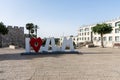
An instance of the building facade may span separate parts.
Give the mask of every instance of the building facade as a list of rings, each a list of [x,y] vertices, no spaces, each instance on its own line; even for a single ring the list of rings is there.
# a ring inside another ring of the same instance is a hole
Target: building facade
[[[8,31],[8,34],[4,35],[0,35],[0,39],[2,39],[0,41],[3,41],[0,43],[2,43],[1,47],[8,47],[10,45],[14,45],[20,47],[24,47],[25,43],[24,29],[24,27],[20,27],[16,26],[12,27],[13,26],[9,26],[7,27]]]
[[[111,33],[107,34],[106,33],[103,37],[105,38],[103,38],[103,42],[105,47],[114,47],[112,46],[116,43],[120,43],[120,30],[118,25],[120,24],[120,18],[116,18],[118,19],[114,19],[109,21],[102,22],[102,23],[106,23],[112,26],[113,30]],[[100,36],[99,34],[94,34],[91,29],[91,28],[95,26],[97,24],[95,24],[91,25],[81,26],[78,30],[78,37],[77,41],[78,43],[87,41],[91,42],[90,41],[94,43],[94,45],[96,45],[100,46],[101,45],[101,41]],[[100,24],[101,24],[101,23],[97,23]]]

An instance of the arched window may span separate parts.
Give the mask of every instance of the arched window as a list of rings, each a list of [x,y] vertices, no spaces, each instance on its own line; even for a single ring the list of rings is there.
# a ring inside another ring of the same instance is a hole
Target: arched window
[[[120,21],[115,23],[115,27],[116,27],[120,25]]]
[[[80,32],[83,32],[83,29],[80,29]]]

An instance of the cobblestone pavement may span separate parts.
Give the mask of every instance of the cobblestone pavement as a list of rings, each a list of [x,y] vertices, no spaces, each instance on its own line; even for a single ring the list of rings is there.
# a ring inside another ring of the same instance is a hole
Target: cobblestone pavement
[[[112,48],[82,48],[78,50],[82,53],[78,54],[59,54],[41,55],[25,55],[21,56],[20,53],[25,51],[22,49],[18,49],[14,50],[6,48],[2,49],[0,49],[0,80],[120,80],[120,49]]]

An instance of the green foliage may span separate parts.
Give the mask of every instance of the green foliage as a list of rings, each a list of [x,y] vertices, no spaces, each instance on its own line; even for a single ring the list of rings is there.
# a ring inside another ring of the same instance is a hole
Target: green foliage
[[[34,26],[34,24],[32,23],[27,23],[26,26],[26,28],[29,32],[29,38],[31,35],[31,31],[33,30]]]
[[[5,25],[1,22],[0,23],[0,34],[3,34],[4,35],[8,33],[8,30]]]
[[[111,33],[113,29],[111,28],[113,27],[105,23],[102,24],[97,24],[96,26],[92,27],[92,32],[100,34],[104,34]]]
[[[2,34],[3,35],[8,34],[8,30],[5,25],[1,22],[0,23],[0,36]],[[2,39],[0,39],[0,47],[2,47]],[[1,36],[1,38],[2,38],[2,37]]]
[[[34,23],[27,23],[26,26],[26,28],[29,32],[29,37],[32,37],[30,36],[35,35],[34,37],[37,37],[37,32],[38,26],[33,24]],[[34,33],[36,34],[33,34]]]
[[[97,24],[96,26],[92,27],[92,32],[97,33],[101,35],[101,46],[104,47],[103,42],[103,35],[109,33],[111,33],[113,29],[111,28],[113,27],[105,23],[101,24]]]
[[[29,30],[33,29],[34,28],[34,24],[32,23],[27,23],[26,25],[26,29]]]
[[[34,32],[34,30],[32,28],[31,31],[32,35]]]

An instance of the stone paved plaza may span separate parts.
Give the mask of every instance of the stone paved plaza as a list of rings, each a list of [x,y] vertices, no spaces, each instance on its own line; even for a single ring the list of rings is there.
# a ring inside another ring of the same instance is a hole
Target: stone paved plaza
[[[78,54],[59,54],[41,55],[22,55],[21,57],[20,53],[25,51],[22,49],[17,50],[19,49],[14,50],[6,48],[2,49],[0,49],[0,80],[120,80],[120,49],[114,48],[82,48],[78,50],[82,53]]]

